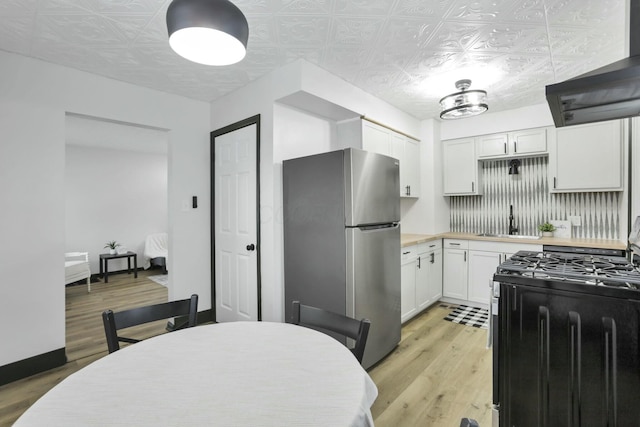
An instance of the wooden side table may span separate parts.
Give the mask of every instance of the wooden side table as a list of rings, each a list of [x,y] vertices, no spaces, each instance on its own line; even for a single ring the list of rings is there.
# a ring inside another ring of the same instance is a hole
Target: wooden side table
[[[137,253],[130,251],[125,252],[127,253],[117,254],[100,254],[99,257],[100,270],[99,275],[104,278],[104,282],[108,284],[108,261],[111,260],[121,258],[127,258],[127,271],[129,275],[131,272],[131,260],[133,257],[134,265],[134,278],[137,278]],[[104,269],[102,268],[104,263]]]

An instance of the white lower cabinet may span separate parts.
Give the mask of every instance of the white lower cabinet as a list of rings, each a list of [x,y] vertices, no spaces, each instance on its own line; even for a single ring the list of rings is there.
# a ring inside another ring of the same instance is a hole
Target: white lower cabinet
[[[467,300],[467,295],[468,269],[467,265],[468,247],[468,241],[462,240],[444,239],[443,246],[444,259],[443,260],[443,297],[453,298],[463,300]]]
[[[417,314],[416,295],[416,272],[417,250],[417,245],[402,248],[401,263],[401,317],[402,323]]]
[[[405,322],[419,313],[437,301],[442,297],[442,257],[441,240],[429,242],[402,248],[401,285],[401,321]]]
[[[493,281],[492,280],[497,268],[503,259],[503,255],[499,252],[469,251],[468,276],[468,294],[467,298],[469,301],[488,305],[490,300],[489,295],[490,287]]]
[[[542,245],[505,242],[500,242],[448,239],[444,239],[443,246],[444,255],[443,266],[443,297],[453,302],[477,305],[488,306],[490,299],[490,286],[498,266],[518,250],[542,251]]]
[[[419,312],[438,301],[442,296],[442,257],[441,240],[436,243],[430,243],[427,245],[432,247],[431,249],[427,248],[427,252],[420,253],[418,259],[418,268],[416,271],[416,300]]]

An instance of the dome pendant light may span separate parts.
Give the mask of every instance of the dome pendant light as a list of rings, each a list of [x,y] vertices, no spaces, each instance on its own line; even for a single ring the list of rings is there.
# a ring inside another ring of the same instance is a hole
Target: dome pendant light
[[[483,90],[467,90],[471,84],[471,80],[466,79],[455,82],[455,87],[461,91],[444,97],[440,101],[442,110],[440,114],[440,119],[455,119],[469,117],[481,114],[488,110],[487,97],[487,92]]]
[[[245,57],[249,30],[247,20],[238,7],[227,0],[173,0],[167,11],[166,18],[170,47],[181,56],[189,60],[200,64],[221,66],[237,63]]]

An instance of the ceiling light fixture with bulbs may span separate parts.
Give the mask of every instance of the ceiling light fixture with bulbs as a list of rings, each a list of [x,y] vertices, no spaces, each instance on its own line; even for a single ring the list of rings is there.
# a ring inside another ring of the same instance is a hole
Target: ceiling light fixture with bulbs
[[[228,0],[173,0],[167,11],[166,18],[170,47],[181,56],[191,61],[202,64],[220,66],[233,64],[242,60],[246,54],[246,49],[249,32],[247,20],[239,8]]]
[[[471,80],[467,79],[456,81],[455,85],[460,91],[444,97],[440,100],[441,110],[440,119],[455,119],[469,117],[481,114],[488,110],[487,97],[487,92],[483,90],[468,90],[471,84]]]

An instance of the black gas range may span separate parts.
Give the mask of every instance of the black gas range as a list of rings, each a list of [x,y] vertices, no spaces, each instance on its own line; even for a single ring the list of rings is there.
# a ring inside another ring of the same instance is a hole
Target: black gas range
[[[500,426],[592,426],[638,425],[640,406],[636,404],[640,387],[640,271],[624,257],[614,252],[581,249],[572,253],[519,251],[501,264],[496,271],[492,293],[492,331],[494,366],[494,415]]]

